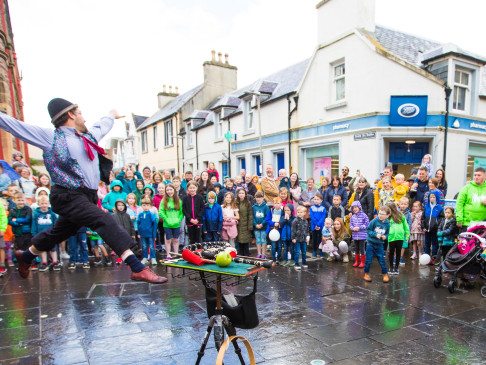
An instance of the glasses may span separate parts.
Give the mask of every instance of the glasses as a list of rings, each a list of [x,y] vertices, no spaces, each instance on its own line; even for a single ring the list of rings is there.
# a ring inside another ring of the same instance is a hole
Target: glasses
[[[379,212],[378,215],[387,215],[387,213],[383,212]]]

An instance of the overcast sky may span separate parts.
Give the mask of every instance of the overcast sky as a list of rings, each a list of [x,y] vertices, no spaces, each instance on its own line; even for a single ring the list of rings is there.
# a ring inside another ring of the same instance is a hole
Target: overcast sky
[[[22,84],[25,121],[45,126],[51,125],[46,103],[54,97],[62,97],[80,105],[89,124],[97,120],[112,108],[117,108],[121,113],[151,116],[157,109],[157,93],[162,91],[162,84],[178,86],[180,92],[184,92],[203,82],[202,62],[210,59],[210,50],[229,54],[229,63],[238,67],[238,87],[242,87],[258,79],[311,56],[316,45],[317,23],[316,0],[180,0],[9,0],[10,12],[19,67],[23,77]],[[486,55],[483,27],[486,8],[486,0],[376,0],[376,23],[391,28],[441,42],[451,42],[479,55]]]

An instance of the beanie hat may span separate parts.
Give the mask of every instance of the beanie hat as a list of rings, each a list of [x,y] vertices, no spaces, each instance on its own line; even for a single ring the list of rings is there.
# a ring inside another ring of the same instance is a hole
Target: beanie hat
[[[149,166],[145,166],[142,171],[143,171],[147,169],[150,171],[151,171],[150,167]]]
[[[76,108],[78,106],[64,99],[60,98],[53,98],[48,104],[48,111],[51,118],[51,122],[57,127],[56,124],[56,120],[60,117],[65,113]]]

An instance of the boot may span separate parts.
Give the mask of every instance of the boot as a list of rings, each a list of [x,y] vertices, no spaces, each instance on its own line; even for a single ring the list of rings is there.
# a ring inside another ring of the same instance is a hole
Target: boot
[[[384,283],[388,283],[390,279],[389,278],[388,274],[383,274],[383,281]]]
[[[360,255],[361,257],[361,264],[357,267],[362,268],[364,268],[365,264],[365,262],[366,256],[364,255]]]
[[[364,280],[368,282],[371,282],[372,281],[369,275],[369,273],[365,273],[364,276]]]
[[[348,263],[349,261],[348,254],[346,253],[347,254],[343,254],[343,263]]]
[[[360,256],[361,255],[357,254],[355,256],[355,263],[351,266],[355,267],[358,267],[360,258]]]

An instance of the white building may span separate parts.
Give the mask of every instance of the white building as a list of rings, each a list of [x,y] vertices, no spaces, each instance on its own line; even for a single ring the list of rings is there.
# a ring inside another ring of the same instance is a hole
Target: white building
[[[428,153],[432,154],[434,169],[440,168],[444,161],[446,97],[446,87],[451,89],[447,130],[446,178],[449,184],[448,197],[452,197],[472,176],[473,166],[486,165],[486,58],[465,51],[454,45],[435,42],[375,25],[375,0],[324,0],[317,5],[318,19],[318,44],[310,59],[258,81],[247,87],[228,94],[212,105],[197,119],[194,114],[186,120],[198,134],[198,154],[185,154],[185,162],[199,156],[199,168],[205,168],[206,161],[214,161],[224,176],[227,160],[222,153],[228,154],[228,142],[222,137],[229,128],[236,137],[231,143],[231,175],[236,175],[242,167],[252,174],[257,172],[260,152],[260,140],[256,91],[261,95],[261,139],[264,163],[273,163],[276,168],[291,167],[303,178],[336,175],[344,165],[350,167],[352,176],[358,168],[370,181],[377,177],[384,166],[391,162],[395,171],[409,175],[412,167],[420,166],[422,156]],[[239,98],[241,102],[226,103],[230,99]]]

